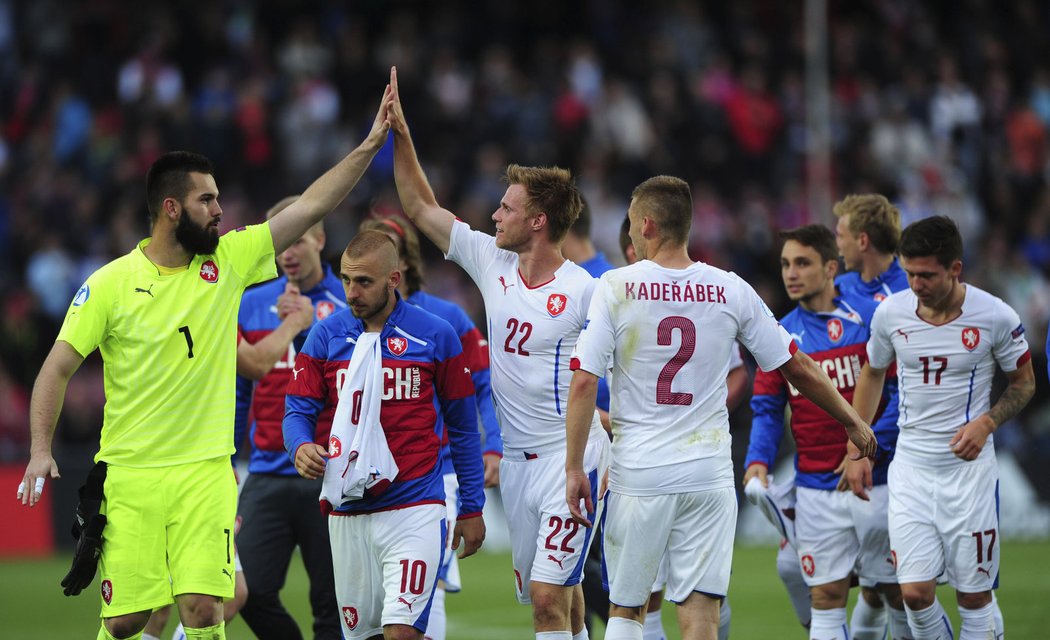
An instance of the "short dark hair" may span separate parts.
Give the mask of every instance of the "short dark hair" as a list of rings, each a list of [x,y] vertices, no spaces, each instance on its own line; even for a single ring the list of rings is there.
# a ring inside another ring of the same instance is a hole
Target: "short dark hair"
[[[905,258],[915,258],[933,256],[944,268],[950,268],[956,260],[961,260],[963,256],[963,243],[958,227],[951,218],[944,216],[932,216],[917,221],[907,226],[902,232],[899,248],[900,255]]]
[[[793,240],[802,245],[816,250],[824,262],[838,260],[838,252],[835,235],[829,228],[821,224],[809,224],[786,230],[781,230],[778,235],[784,244],[789,240]]]
[[[569,234],[579,239],[589,239],[591,231],[591,224],[592,220],[586,199],[581,198],[582,206],[578,216],[573,224],[569,227]]]
[[[570,171],[557,167],[528,167],[512,164],[505,169],[504,181],[511,185],[519,185],[524,186],[529,215],[541,212],[545,213],[547,218],[548,236],[551,242],[557,243],[561,242],[579,215],[582,204],[581,196]]]
[[[146,181],[147,201],[151,224],[155,222],[161,212],[163,200],[173,196],[181,202],[187,194],[191,186],[187,175],[192,172],[213,175],[214,169],[210,159],[200,154],[187,151],[172,151],[164,154],[154,161],[148,172]]]
[[[643,214],[655,220],[662,236],[684,246],[688,241],[691,226],[692,210],[692,201],[689,185],[682,179],[671,176],[662,175],[650,178],[638,185],[633,191],[631,196],[635,206],[641,207]]]
[[[386,261],[391,270],[397,270],[399,256],[397,247],[393,240],[384,232],[372,230],[366,230],[358,233],[348,244],[343,253],[344,257],[351,259],[358,258],[375,253],[377,254],[377,261]]]
[[[424,266],[418,236],[411,222],[397,216],[387,216],[364,220],[359,227],[359,231],[371,230],[392,233],[400,238],[400,258],[404,260],[407,267],[403,275],[410,295],[420,291],[425,281],[424,272]]]

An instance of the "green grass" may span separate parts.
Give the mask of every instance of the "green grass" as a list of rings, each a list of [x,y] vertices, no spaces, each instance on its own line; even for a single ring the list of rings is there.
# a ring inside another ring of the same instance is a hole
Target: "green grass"
[[[95,637],[99,604],[97,579],[83,595],[71,598],[64,597],[58,584],[68,568],[69,557],[63,556],[45,560],[0,562],[0,638],[62,639]],[[513,592],[513,578],[508,554],[480,554],[461,563],[464,586],[463,593],[448,596],[449,640],[532,638],[530,610],[516,603]],[[775,572],[775,549],[771,547],[737,547],[730,596],[733,613],[732,630],[733,640],[802,639],[807,636],[799,627]],[[1002,584],[998,594],[1011,640],[1050,638],[1050,541],[1033,543],[1009,542],[1003,545]],[[306,579],[300,562],[294,561],[284,594],[285,603],[304,629],[308,629],[309,612]],[[959,624],[952,591],[942,587],[939,596],[958,630]],[[227,637],[233,640],[253,637],[239,618],[227,628]],[[672,606],[665,603],[664,620],[669,639],[677,639]],[[591,637],[598,640],[603,636],[600,629]]]

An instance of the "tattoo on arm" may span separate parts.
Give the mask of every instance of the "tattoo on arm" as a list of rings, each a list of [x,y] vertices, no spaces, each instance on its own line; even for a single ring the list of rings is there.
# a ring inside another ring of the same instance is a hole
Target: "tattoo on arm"
[[[989,411],[988,415],[998,428],[1002,423],[1016,416],[1027,404],[1034,394],[1035,386],[1034,376],[1026,376],[1011,381],[998,400]]]

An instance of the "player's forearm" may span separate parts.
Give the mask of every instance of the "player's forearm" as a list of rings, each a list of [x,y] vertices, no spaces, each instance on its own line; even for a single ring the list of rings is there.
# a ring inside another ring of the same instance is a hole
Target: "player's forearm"
[[[590,373],[582,370],[578,370],[574,372],[570,387],[566,416],[566,471],[578,471],[583,469],[583,460],[591,424],[595,410],[595,403],[597,394],[598,378]]]
[[[807,398],[833,418],[848,429],[863,428],[867,425],[833,385],[828,377],[809,356],[801,351],[796,351],[792,358],[780,369],[786,379]]]
[[[292,316],[287,316],[276,329],[254,344],[241,344],[238,349],[238,356],[237,373],[252,380],[259,381],[274,367],[275,363],[288,353],[288,346],[301,330],[299,325],[294,321]]]
[[[412,140],[406,128],[405,133],[395,133],[394,142],[394,177],[400,200],[405,213],[409,218],[443,253],[447,253],[449,248],[453,216],[440,207],[419,162]]]
[[[64,397],[69,381],[84,359],[69,344],[62,341],[56,341],[41,368],[33,387],[30,405],[30,455],[50,455],[52,442],[57,423],[64,401]]]
[[[337,164],[313,182],[303,193],[297,201],[271,219],[269,223],[276,253],[281,253],[312,226],[320,221],[342,201],[356,185],[385,141],[385,133],[381,136],[370,136]]]
[[[1034,373],[1030,360],[1010,376],[1010,382],[998,400],[987,413],[997,429],[1004,422],[1011,419],[1020,413],[1034,395],[1035,387]]]
[[[312,209],[319,213],[311,225],[337,206],[355,186],[370,165],[374,157],[386,142],[387,136],[385,132],[380,135],[371,135],[333,167],[311,184],[303,193],[300,199],[310,204]]]
[[[324,402],[313,398],[289,394],[286,398],[286,409],[282,424],[282,434],[286,452],[294,463],[297,450],[304,444],[313,442],[316,431],[316,420],[324,406]]]
[[[451,458],[460,488],[460,510],[463,515],[477,514],[482,511],[484,503],[484,468],[477,422],[477,410],[473,395],[459,400],[442,400],[442,412],[447,428]]]
[[[43,369],[33,388],[30,406],[30,455],[50,455],[52,442],[58,418],[62,408],[67,381],[44,379]]]
[[[866,363],[861,370],[855,389],[853,399],[853,407],[861,418],[870,424],[876,414],[883,391],[886,373],[885,369],[876,369]]]
[[[775,460],[783,434],[786,401],[780,396],[756,395],[752,398],[751,406],[753,417],[744,469],[755,463],[760,463],[769,468]]]
[[[475,396],[480,424],[485,436],[483,447],[483,453],[494,453],[502,456],[503,448],[502,438],[491,394],[491,379],[490,370],[486,368],[478,371],[472,371],[472,378],[475,388]]]

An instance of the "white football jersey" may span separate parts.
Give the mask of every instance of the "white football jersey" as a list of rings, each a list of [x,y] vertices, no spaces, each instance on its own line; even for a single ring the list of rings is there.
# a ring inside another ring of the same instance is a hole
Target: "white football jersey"
[[[736,275],[699,262],[685,269],[668,269],[646,260],[602,274],[589,309],[588,320],[573,353],[573,367],[603,376],[611,357],[613,364],[610,415],[614,437],[610,487],[620,493],[644,496],[733,486],[733,469],[730,454],[726,378],[737,339],[754,355],[760,367],[770,371],[789,361],[791,340],[750,285]]]
[[[529,288],[519,275],[517,254],[498,248],[492,236],[469,228],[467,224],[457,220],[453,226],[447,258],[461,265],[480,288],[486,308],[493,398],[506,449],[531,452],[565,442],[565,412],[571,375],[569,358],[583,324],[596,281],[582,268],[566,259],[549,282]],[[596,418],[593,424],[600,428]]]
[[[1006,372],[1013,372],[1031,356],[1017,312],[1000,299],[972,285],[965,285],[965,296],[960,317],[943,325],[930,324],[918,316],[918,297],[909,289],[894,293],[879,305],[872,320],[872,334],[866,348],[872,367],[883,369],[896,361],[899,386],[900,433],[894,458],[919,466],[964,464],[949,449],[950,440],[962,426],[989,410],[991,385],[996,363]],[[994,459],[993,439],[990,435],[978,459]]]

